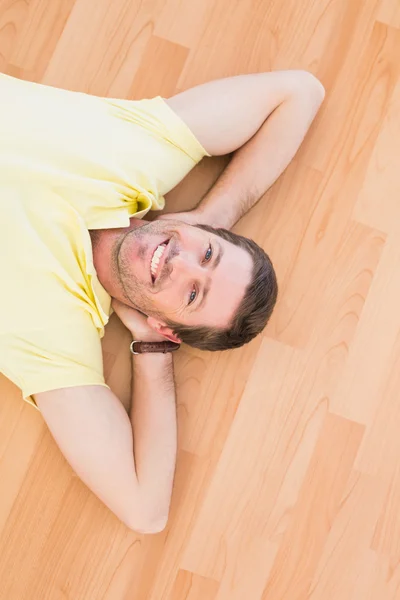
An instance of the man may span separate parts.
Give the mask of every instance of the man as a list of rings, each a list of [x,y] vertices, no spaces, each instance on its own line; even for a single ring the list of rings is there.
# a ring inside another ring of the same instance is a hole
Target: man
[[[141,532],[158,532],[166,526],[170,503],[176,458],[176,414],[171,352],[182,340],[205,349],[237,348],[262,330],[272,311],[277,291],[274,272],[268,257],[254,242],[228,232],[230,227],[260,198],[287,166],[300,145],[324,98],[323,86],[310,74],[300,70],[239,76],[204,84],[166,100],[158,98],[136,102],[101,98],[65,91],[0,76],[0,211],[2,224],[0,277],[4,288],[0,321],[0,370],[21,388],[24,398],[39,408],[63,454],[81,479],[128,527]],[[100,340],[111,309],[112,305],[132,334],[133,387],[130,416],[103,380]],[[168,216],[150,223],[142,220],[148,210],[164,208],[164,196],[206,155],[221,155],[236,151],[232,160],[211,191],[194,211]]]

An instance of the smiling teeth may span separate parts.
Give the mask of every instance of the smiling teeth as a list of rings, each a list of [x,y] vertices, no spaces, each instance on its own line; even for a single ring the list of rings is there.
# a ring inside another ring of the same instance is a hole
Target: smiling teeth
[[[155,277],[157,272],[158,265],[160,261],[166,247],[165,243],[159,245],[154,253],[153,257],[151,261],[151,273],[153,277]]]

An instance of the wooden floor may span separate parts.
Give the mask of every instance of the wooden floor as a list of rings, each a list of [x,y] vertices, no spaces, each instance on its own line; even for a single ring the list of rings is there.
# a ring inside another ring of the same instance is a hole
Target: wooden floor
[[[400,591],[400,0],[0,0],[0,70],[23,78],[101,95],[135,98],[174,92],[213,78],[247,72],[287,68],[309,68],[327,87],[326,101],[302,149],[285,174],[236,229],[254,238],[270,252],[279,274],[281,293],[277,311],[265,333],[244,349],[219,354],[203,353],[186,348],[176,359],[179,426],[179,452],[171,518],[167,530],[156,536],[139,536],[126,529],[79,481],[58,451],[38,412],[22,401],[19,391],[2,377],[0,381],[0,600],[399,600]],[[105,370],[110,384],[126,402],[129,397],[127,334],[113,316],[104,343]],[[201,164],[170,198],[170,209],[194,201],[224,163],[210,160]]]

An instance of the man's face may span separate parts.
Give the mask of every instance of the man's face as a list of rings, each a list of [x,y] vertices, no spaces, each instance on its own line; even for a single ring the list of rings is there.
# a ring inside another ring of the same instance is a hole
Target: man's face
[[[167,220],[159,220],[144,225],[128,232],[120,243],[117,259],[118,277],[125,292],[133,305],[147,315],[155,315],[163,320],[168,319],[184,325],[222,327],[228,326],[244,295],[245,290],[251,279],[252,259],[246,251],[222,239],[218,236],[179,221]]]

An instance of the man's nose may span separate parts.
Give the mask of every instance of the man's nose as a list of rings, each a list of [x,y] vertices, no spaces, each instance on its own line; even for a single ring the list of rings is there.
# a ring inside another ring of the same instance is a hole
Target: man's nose
[[[206,271],[196,255],[191,252],[186,252],[182,251],[173,259],[172,263],[178,273],[198,278],[204,277],[206,275]]]

